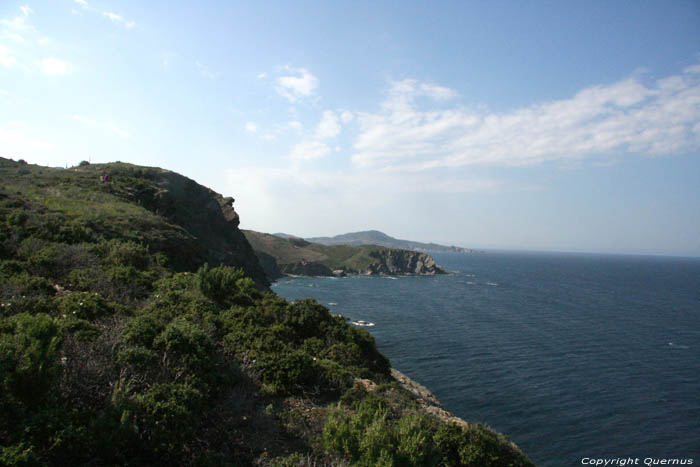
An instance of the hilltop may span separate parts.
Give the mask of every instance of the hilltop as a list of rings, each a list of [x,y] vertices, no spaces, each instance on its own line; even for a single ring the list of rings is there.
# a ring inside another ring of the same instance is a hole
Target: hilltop
[[[320,276],[361,274],[366,275],[422,275],[445,274],[444,270],[436,264],[431,256],[420,252],[370,245],[335,245],[329,246],[311,242],[292,236],[285,238],[274,235],[247,230],[243,230],[244,234],[258,256],[268,277],[271,281],[284,274],[291,275],[305,275]]]
[[[85,162],[70,169],[53,169],[0,158],[0,414],[0,465],[255,465],[268,466],[317,465],[533,465],[511,441],[483,426],[454,419],[413,383],[393,371],[368,332],[352,326],[313,300],[285,301],[271,292],[252,248],[240,230],[232,198],[226,198],[181,175],[166,170],[120,163],[92,165]]]
[[[428,252],[474,253],[476,250],[453,246],[446,246],[433,243],[424,243],[406,240],[397,239],[377,230],[369,230],[338,235],[331,237],[313,237],[304,239],[310,242],[326,245],[375,245],[392,248]]]

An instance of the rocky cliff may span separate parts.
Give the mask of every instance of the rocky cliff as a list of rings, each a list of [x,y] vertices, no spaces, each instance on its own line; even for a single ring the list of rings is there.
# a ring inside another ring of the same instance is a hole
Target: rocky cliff
[[[243,269],[248,276],[254,279],[257,285],[264,288],[269,285],[264,272],[253,250],[239,228],[239,216],[233,207],[234,199],[230,197],[225,197],[179,174],[161,169],[153,169],[151,176],[156,188],[135,194],[144,206],[165,218],[172,223],[181,227],[195,238],[201,251],[202,260],[212,265],[222,264]]]
[[[427,254],[413,251],[394,249],[382,249],[368,253],[371,257],[376,258],[376,262],[370,264],[365,274],[380,275],[391,275],[412,274],[423,275],[442,274],[446,272],[437,265],[432,257]]]

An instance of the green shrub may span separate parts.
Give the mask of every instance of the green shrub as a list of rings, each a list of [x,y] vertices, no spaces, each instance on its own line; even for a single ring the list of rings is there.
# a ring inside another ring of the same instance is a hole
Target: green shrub
[[[58,309],[59,313],[64,317],[73,317],[86,320],[94,320],[97,318],[114,313],[114,308],[108,304],[106,300],[100,295],[96,293],[84,292],[75,292],[57,299]]]
[[[252,280],[244,275],[243,271],[226,266],[222,266],[211,268],[206,264],[197,271],[197,281],[200,291],[206,296],[222,306],[240,305],[243,306],[251,305],[259,295]]]
[[[0,285],[0,297],[5,298],[18,297],[24,297],[49,296],[53,295],[55,291],[50,281],[42,277],[31,275],[25,272],[21,272],[6,279]]]
[[[24,225],[28,218],[28,214],[23,210],[19,210],[10,213],[6,218],[6,222],[8,226],[20,226]]]
[[[131,241],[125,241],[111,240],[106,244],[107,252],[105,261],[121,266],[130,266],[139,270],[147,269],[150,259],[148,248]]]
[[[13,445],[0,447],[0,465],[5,466],[13,466],[24,467],[42,465],[42,463],[33,446],[29,445],[23,442]]]
[[[15,400],[28,405],[38,404],[46,398],[60,371],[60,367],[58,363],[58,351],[62,338],[60,330],[51,317],[44,314],[31,315],[27,313],[20,313],[4,320],[0,337],[0,373],[2,396],[8,402]]]
[[[198,416],[202,407],[203,400],[202,393],[188,384],[164,383],[157,383],[152,386],[143,394],[137,395],[135,399],[138,412],[137,422],[146,440],[155,454],[159,451],[169,454],[175,454],[181,450],[185,442],[191,438],[197,427]]]
[[[152,347],[153,341],[160,332],[165,328],[165,324],[160,321],[150,314],[141,314],[130,319],[127,323],[123,332],[122,342],[128,345],[142,346],[148,348]]]
[[[181,318],[172,321],[153,341],[153,348],[163,352],[163,363],[180,372],[191,372],[196,375],[212,371],[215,365],[214,346],[210,337],[196,325]]]

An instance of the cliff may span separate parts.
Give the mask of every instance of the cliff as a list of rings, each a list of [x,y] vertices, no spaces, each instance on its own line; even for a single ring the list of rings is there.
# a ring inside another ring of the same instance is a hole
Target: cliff
[[[243,232],[256,253],[261,259],[271,257],[275,259],[274,265],[267,258],[263,264],[270,279],[275,280],[276,274],[322,276],[355,274],[366,275],[429,275],[446,273],[438,266],[430,255],[414,251],[388,248],[374,245],[361,245],[357,246],[339,245],[330,246],[312,243],[296,237],[285,238],[274,235],[245,230]]]

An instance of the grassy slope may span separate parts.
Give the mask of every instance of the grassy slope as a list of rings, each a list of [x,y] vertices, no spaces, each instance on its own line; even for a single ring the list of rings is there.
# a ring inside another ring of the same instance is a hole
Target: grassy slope
[[[266,290],[259,280],[260,268],[250,263],[250,249],[237,228],[237,217],[227,200],[183,177],[163,170],[116,164],[59,171],[0,159],[0,413],[0,465],[114,465],[118,464],[213,465],[531,465],[506,439],[477,425],[447,425],[422,412],[412,397],[390,378],[388,361],[377,352],[372,337],[309,299],[290,304]],[[227,266],[208,268],[218,259],[258,276],[258,282]],[[98,182],[102,172],[113,174],[110,183]]]

